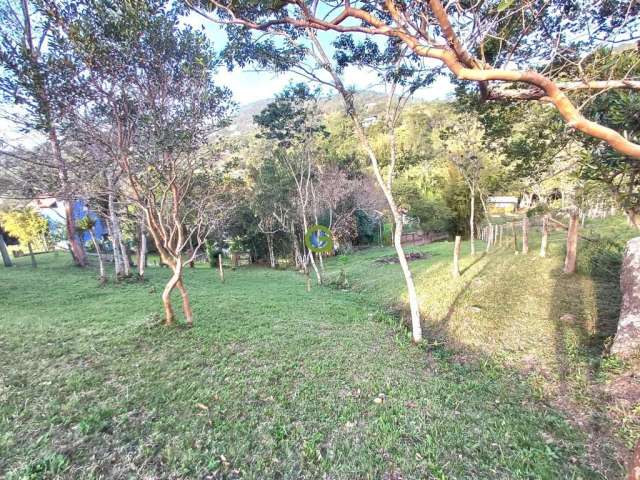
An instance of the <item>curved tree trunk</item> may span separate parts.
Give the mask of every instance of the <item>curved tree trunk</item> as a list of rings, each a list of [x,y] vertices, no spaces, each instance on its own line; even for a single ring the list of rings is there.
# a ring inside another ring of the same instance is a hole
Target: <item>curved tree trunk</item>
[[[180,292],[182,299],[183,311],[185,318],[186,323],[189,327],[193,325],[193,315],[192,310],[190,304],[189,296],[184,284],[182,277],[180,276],[176,284],[176,286]]]
[[[394,240],[394,244],[407,287],[412,323],[412,340],[417,343],[422,340],[422,330],[420,317],[419,304],[415,286],[401,242],[402,232],[403,227],[402,223],[402,219],[395,208],[394,204],[393,212],[395,225]]]
[[[345,87],[340,77],[331,67],[331,63],[315,35],[310,35],[311,40],[316,48],[316,54],[320,56],[321,63],[334,80],[334,86],[343,99],[347,114],[352,120],[355,132],[370,161],[376,180],[386,199],[393,216],[395,226],[394,239],[394,244],[406,283],[411,313],[412,339],[414,343],[422,342],[422,329],[418,299],[412,276],[401,244],[402,226],[402,221],[393,197],[391,189],[383,179],[377,157],[370,144],[357,113],[352,95]]]
[[[172,326],[175,320],[175,316],[170,297],[171,293],[180,279],[182,272],[182,266],[180,261],[174,264],[168,264],[166,260],[163,260],[164,263],[169,265],[173,271],[173,275],[167,283],[163,291],[162,298],[164,308],[165,316],[164,324],[167,326]]]

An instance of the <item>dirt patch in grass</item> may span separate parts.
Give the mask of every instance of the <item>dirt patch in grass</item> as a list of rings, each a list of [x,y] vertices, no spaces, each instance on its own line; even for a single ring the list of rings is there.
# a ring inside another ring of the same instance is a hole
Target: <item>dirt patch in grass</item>
[[[408,262],[419,260],[429,259],[433,256],[431,253],[425,252],[412,252],[404,254]],[[384,256],[376,259],[373,263],[386,264],[398,264],[399,262],[397,255],[390,255],[388,256]]]

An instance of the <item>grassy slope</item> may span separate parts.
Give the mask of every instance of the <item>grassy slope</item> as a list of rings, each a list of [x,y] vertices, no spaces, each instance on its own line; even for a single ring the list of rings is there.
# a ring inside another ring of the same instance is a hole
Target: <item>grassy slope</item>
[[[504,238],[504,246],[472,258],[468,254],[468,245],[464,245],[461,266],[464,274],[457,280],[450,278],[452,243],[446,242],[407,250],[431,253],[431,258],[410,262],[427,325],[427,340],[435,344],[443,343],[463,361],[490,359],[523,372],[541,400],[561,408],[576,426],[590,433],[588,457],[603,472],[614,457],[622,462],[640,435],[640,384],[633,373],[636,364],[624,365],[616,359],[603,355],[615,332],[619,313],[620,293],[617,278],[597,279],[581,274],[567,276],[562,274],[565,234],[559,230],[551,235],[547,258],[539,258],[539,232],[532,231],[529,255],[514,254],[512,238]],[[351,288],[364,294],[390,299],[389,306],[396,308],[406,304],[403,281],[398,266],[374,263],[376,256],[393,254],[392,248],[365,251],[346,257],[339,257],[328,263],[331,278],[337,278],[340,270],[344,271]],[[635,235],[619,217],[588,223],[583,231],[592,237],[603,235],[623,241]],[[478,242],[476,250],[482,252],[485,247]]]
[[[571,344],[581,345],[589,309],[578,310],[570,303],[577,325],[562,326],[562,343],[553,344],[554,313],[544,310],[547,297],[528,300],[527,289],[509,299],[496,293],[517,278],[540,288],[563,280],[538,262],[503,253],[480,258],[456,283],[448,280],[449,243],[425,247],[436,254],[431,260],[412,262],[426,310],[441,332],[457,332],[444,338],[465,344],[478,361],[471,361],[440,346],[415,348],[380,303],[401,302],[402,283],[396,267],[370,263],[382,251],[376,250],[330,261],[329,269],[345,268],[356,291],[316,288],[306,294],[303,278],[294,273],[249,268],[227,273],[227,283],[220,286],[213,271],[200,267],[187,273],[197,324],[192,330],[157,327],[158,298],[167,271],[151,267],[148,282],[98,288],[91,273],[69,267],[67,257],[40,256],[41,267],[33,272],[24,258],[15,269],[0,269],[0,475],[18,478],[70,478],[205,478],[398,478],[397,473],[406,478],[602,478],[595,470],[614,478],[618,470],[609,450],[593,452],[580,428],[571,426],[558,407],[547,403],[544,389],[555,382],[524,379],[520,368],[508,366],[510,355],[536,352],[536,361],[549,363],[550,376],[559,351],[572,356]],[[540,282],[515,268],[521,261],[548,273]],[[386,395],[383,403],[373,402],[381,394]]]

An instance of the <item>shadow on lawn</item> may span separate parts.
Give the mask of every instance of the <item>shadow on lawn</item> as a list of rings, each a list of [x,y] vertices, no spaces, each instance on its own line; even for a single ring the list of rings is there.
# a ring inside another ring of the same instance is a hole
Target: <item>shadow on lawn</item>
[[[552,395],[552,404],[565,413],[571,422],[588,436],[587,457],[591,467],[603,473],[606,478],[615,478],[620,472],[629,454],[615,435],[609,412],[611,403],[600,379],[602,357],[606,352],[606,342],[615,332],[619,307],[620,292],[617,284],[601,279],[594,278],[593,284],[578,275],[565,275],[558,268],[553,274],[555,282],[548,318],[555,326],[554,346],[557,374],[556,390]],[[595,305],[584,302],[591,295],[595,300]],[[592,285],[595,291],[588,292]]]
[[[433,323],[436,330],[441,334],[447,330],[453,314],[458,306],[463,295],[470,287],[476,278],[480,276],[487,268],[491,263],[493,259],[489,257],[483,266],[471,275],[464,276],[465,272],[469,271],[475,264],[486,257],[486,253],[483,253],[477,258],[463,270],[462,269],[460,279],[465,282],[462,287],[459,288],[457,293],[450,305],[445,316]]]

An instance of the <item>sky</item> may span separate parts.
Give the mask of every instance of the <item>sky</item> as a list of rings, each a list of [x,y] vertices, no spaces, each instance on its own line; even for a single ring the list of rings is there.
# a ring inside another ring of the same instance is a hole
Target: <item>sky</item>
[[[224,67],[219,71],[216,77],[219,82],[229,88],[233,93],[235,101],[242,106],[253,102],[272,98],[290,82],[306,81],[306,79],[291,73],[281,74],[276,74],[269,72],[258,72],[250,67],[228,71]],[[374,72],[349,67],[344,73],[343,78],[347,86],[353,86],[360,90],[371,90],[384,92]],[[193,11],[183,22],[197,29],[202,29],[213,43],[216,49],[222,48],[226,41],[226,37],[221,27]],[[453,87],[448,78],[443,76],[432,85],[416,92],[415,97],[426,100],[444,99],[453,92]],[[333,54],[334,49],[332,43],[337,34],[330,32],[318,32],[318,38],[329,55]]]
[[[258,101],[272,98],[291,82],[305,81],[305,79],[292,73],[275,74],[271,72],[256,71],[251,67],[239,68],[229,71],[224,66],[216,73],[216,80],[231,90],[235,101],[238,105],[242,106]],[[17,109],[5,106],[0,113],[0,147],[2,142],[15,146],[30,147],[44,140],[42,136],[36,133],[22,133],[11,121],[6,118],[6,113],[14,114],[19,113]],[[343,77],[345,84],[358,90],[371,90],[384,92],[384,88],[379,83],[375,74],[370,71],[350,67],[345,70]],[[226,41],[226,36],[221,27],[193,11],[189,16],[184,19],[184,23],[198,29],[202,29],[214,44],[214,48],[218,50],[222,49]],[[413,97],[426,100],[444,99],[453,93],[453,87],[447,76],[442,76],[433,84],[416,92]],[[331,56],[334,50],[332,44],[336,33],[328,32],[319,32],[318,38]],[[326,93],[331,94],[335,93],[325,89]]]

